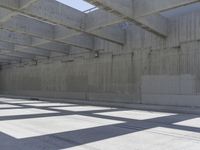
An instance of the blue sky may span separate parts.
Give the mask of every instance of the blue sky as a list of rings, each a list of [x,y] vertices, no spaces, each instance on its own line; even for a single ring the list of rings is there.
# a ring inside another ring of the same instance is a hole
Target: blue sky
[[[56,0],[58,1],[65,4],[77,9],[81,11],[84,11],[94,7],[95,6],[91,5],[88,3],[82,0]]]
[[[164,13],[160,13],[166,17],[171,17],[185,13],[188,13],[195,10],[199,10],[200,8],[200,2],[198,3],[192,4],[187,6],[178,8],[173,10],[162,12]],[[81,11],[84,11],[94,7],[94,6],[82,0],[56,0],[58,1],[72,7],[77,9]]]

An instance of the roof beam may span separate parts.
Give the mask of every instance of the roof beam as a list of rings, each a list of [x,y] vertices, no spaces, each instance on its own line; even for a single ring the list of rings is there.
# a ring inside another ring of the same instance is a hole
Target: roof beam
[[[33,4],[28,7],[23,9],[19,9],[19,7],[17,7],[13,9],[13,7],[14,6],[3,3],[0,2],[0,7],[1,7],[24,14],[31,17],[35,18],[44,22],[47,22],[51,24],[58,25],[62,26],[68,29],[71,29],[78,32],[88,33],[89,34],[100,38],[106,40],[119,44],[124,44],[124,41],[119,41],[118,37],[113,36],[111,35],[107,35],[105,32],[103,35],[99,35],[95,33],[89,32],[85,30],[85,18],[86,14],[70,7],[62,4],[54,0],[41,0],[36,3]],[[123,35],[120,36],[124,36],[124,33]]]
[[[102,26],[111,25],[113,21],[113,23],[118,23],[122,21],[122,19],[127,20],[128,20],[137,24],[143,28],[158,35],[166,37],[167,35],[167,19],[158,14],[159,12],[163,11],[177,7],[179,7],[193,3],[200,1],[198,0],[84,0],[98,6],[102,7],[109,12],[110,12],[116,15],[115,17],[111,16],[109,16],[109,19],[104,20],[99,24],[95,26],[94,22],[93,25],[89,25],[89,28],[101,27]],[[105,13],[98,11],[102,14],[101,17],[107,15]],[[93,16],[91,15],[88,17],[94,17],[100,14],[96,14],[95,16],[93,12]],[[119,17],[117,19],[116,16],[117,16]]]
[[[133,0],[85,0],[99,7],[103,7],[104,9],[110,13],[112,13],[115,15],[120,17],[121,18],[137,24],[138,25],[143,28],[160,36],[165,37],[167,36],[167,19],[162,16],[158,15],[153,20],[151,19],[142,18],[138,19],[134,17],[133,8]]]
[[[19,9],[20,7],[20,0],[1,0],[0,5],[1,6],[6,8],[7,7],[8,7],[12,9],[17,9],[15,8]]]
[[[15,46],[15,45],[11,43],[5,42],[0,41],[0,49],[10,50],[14,50]]]
[[[47,40],[51,42],[51,41],[55,42],[69,45],[69,44],[74,46],[77,47],[84,48],[92,51],[94,48],[94,37],[90,35],[86,34],[83,34],[79,36],[76,36],[76,40],[75,38],[63,39],[56,39],[60,37],[55,37],[55,26],[50,24],[45,23],[34,19],[33,18],[29,18],[25,16],[19,15],[17,15],[7,22],[6,22],[1,25],[1,28],[9,30],[14,32],[18,32],[31,35],[40,38]],[[73,39],[75,40],[72,40]]]
[[[23,9],[28,7],[34,3],[40,0],[19,0],[19,5],[20,9]]]
[[[9,56],[17,57],[23,59],[35,59],[36,57],[37,56],[33,54],[29,54],[22,52],[14,51],[0,50],[0,54],[2,55]]]
[[[17,62],[21,62],[21,59],[16,57],[11,56],[7,56],[0,53],[0,60],[7,60],[9,62],[13,61]]]
[[[5,64],[8,64],[13,62],[18,62],[13,60],[13,61],[8,59],[2,58],[0,57],[0,63],[2,64],[2,63],[4,64],[5,63]],[[0,55],[1,56],[1,55]]]
[[[141,17],[154,14],[157,13],[172,9],[183,6],[188,5],[190,4],[199,2],[199,0],[134,0],[133,3],[133,13],[135,18]]]
[[[12,19],[6,22],[2,23],[1,24],[1,28],[4,29],[15,31],[15,32],[26,33],[30,35],[52,40],[54,37],[54,26],[46,23],[41,22],[37,20],[32,19],[25,16],[19,15],[12,17]]]
[[[16,45],[12,43],[6,42],[4,42],[0,41],[0,51],[1,49],[0,55],[8,56],[12,57],[11,56],[15,58],[16,57],[22,59],[20,60],[25,59],[33,59],[37,57],[35,56],[50,57],[51,52],[43,50],[35,48],[32,48],[24,46]],[[1,56],[0,59],[1,61]]]
[[[51,52],[45,51],[43,51],[37,48],[33,48],[22,46],[16,46],[15,49],[15,51],[21,52],[29,54],[33,54],[37,56],[46,57],[50,57],[51,56]]]
[[[45,50],[36,48],[23,46],[17,45],[11,43],[5,42],[1,42],[0,40],[0,49],[2,49],[10,51],[17,51],[27,53],[33,54],[44,57],[49,57],[51,53],[50,52],[50,51]]]
[[[0,40],[3,41],[12,43],[22,45],[31,46],[32,44],[32,37],[28,35],[18,33],[12,32],[6,30],[0,29]]]
[[[33,42],[35,38],[29,35],[13,32],[2,29],[0,29],[0,41],[8,42],[11,43],[28,47],[32,48],[36,48],[41,50],[44,51],[52,51],[60,53],[67,54],[69,53],[69,47],[68,45],[55,43],[53,42],[49,43],[49,45],[43,44],[38,45],[37,46],[38,42]]]
[[[105,27],[110,26],[114,24],[117,24],[122,22],[125,21],[124,19],[111,13],[106,12],[105,10],[99,9],[97,10],[96,10],[87,14],[86,21],[86,30],[90,31],[94,31]]]
[[[112,27],[112,25],[122,23],[128,20],[125,19],[112,13],[107,12],[103,10],[96,10],[96,11],[89,13],[87,17],[87,27],[86,25],[87,30],[95,32],[96,31],[99,29],[101,29],[107,27]],[[160,35],[160,33],[165,33],[160,36],[166,36],[167,26],[166,28],[167,20],[163,17],[162,17],[159,15],[151,15],[153,16],[141,17],[138,19],[140,22],[133,22],[139,25],[143,28],[148,30],[149,31],[154,33]],[[148,24],[148,26],[143,25],[145,24]],[[151,29],[156,29],[156,31],[154,30]],[[95,20],[97,21],[92,21]],[[131,21],[132,23],[132,20]]]
[[[28,7],[32,4],[40,0],[2,0],[1,3],[3,8],[0,9],[0,14],[4,14],[3,17],[0,18],[0,22],[2,23],[3,22],[9,21],[7,20],[12,19],[10,18],[19,14],[20,13],[12,10],[13,9],[9,10],[4,8],[5,7],[11,6],[11,8],[16,9],[16,8],[20,9],[24,9]]]
[[[37,48],[47,50],[54,52],[66,54],[69,54],[69,51],[71,46],[69,45],[67,45],[67,46],[63,44],[59,44],[52,42],[47,42],[49,43],[38,44],[40,45],[35,44],[37,45],[33,47]]]

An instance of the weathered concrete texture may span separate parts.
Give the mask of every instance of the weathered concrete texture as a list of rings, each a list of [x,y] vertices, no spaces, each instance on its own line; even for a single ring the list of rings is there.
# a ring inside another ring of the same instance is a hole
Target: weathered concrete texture
[[[182,106],[200,106],[200,57],[199,53],[200,37],[200,12],[192,12],[192,13],[170,19],[168,29],[168,36],[164,38],[147,31],[137,26],[130,23],[127,29],[126,36],[127,40],[125,46],[119,46],[119,44],[111,43],[102,39],[95,38],[94,50],[100,50],[100,56],[95,59],[93,53],[77,54],[75,50],[71,52],[74,61],[70,60],[62,61],[57,61],[47,64],[42,62],[35,66],[31,66],[4,68],[0,73],[0,93],[3,94],[37,97],[61,98],[80,99],[84,101],[121,102],[121,103],[165,105]]]
[[[1,91],[9,91],[4,93],[5,94],[29,95],[30,96],[54,97],[61,98],[71,98],[87,100],[94,100],[119,102],[122,100],[125,102],[133,102],[137,103],[140,99],[137,94],[137,82],[134,81],[135,77],[133,70],[131,70],[131,57],[127,55],[128,56],[122,57],[117,56],[115,57],[109,57],[94,59],[78,60],[74,62],[70,63],[65,63],[57,62],[49,64],[41,64],[37,66],[28,67],[22,68],[18,68],[6,69],[1,73],[2,77],[6,77],[7,79],[1,81]]]
[[[33,101],[21,99],[0,98],[0,146],[2,150],[28,150],[56,150],[60,149],[73,150],[103,150],[107,149],[112,150],[122,150],[133,149],[145,150],[147,149],[158,150],[162,149],[167,150],[171,149],[176,150],[181,150],[185,149],[190,150],[197,150],[200,145],[200,123],[199,125],[200,115],[169,113],[147,111],[133,110],[105,107],[87,106],[68,103],[52,103],[44,101]]]

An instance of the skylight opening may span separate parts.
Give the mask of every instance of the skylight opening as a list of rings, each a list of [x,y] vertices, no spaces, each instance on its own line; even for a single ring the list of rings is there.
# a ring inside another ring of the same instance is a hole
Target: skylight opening
[[[88,3],[83,0],[55,0],[57,1],[64,4],[76,9],[85,13],[88,13],[98,9],[98,8],[93,5],[92,5]]]

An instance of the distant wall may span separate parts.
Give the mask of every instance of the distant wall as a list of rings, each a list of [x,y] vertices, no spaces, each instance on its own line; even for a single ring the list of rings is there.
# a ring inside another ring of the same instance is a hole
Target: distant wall
[[[95,58],[91,55],[83,54],[82,57],[78,57],[72,62],[63,63],[60,61],[54,61],[48,64],[42,62],[35,66],[16,67],[6,68],[0,71],[0,94],[27,96],[34,96],[56,98],[62,98],[79,99],[87,101],[98,101],[111,102],[134,103],[151,104],[162,105],[187,106],[200,106],[200,29],[200,12],[195,12],[174,19],[170,24],[169,29],[169,35],[167,39],[164,39],[133,25],[128,29],[127,36],[127,42],[125,46],[121,47],[104,41],[96,40],[96,49],[103,49],[99,58]]]

